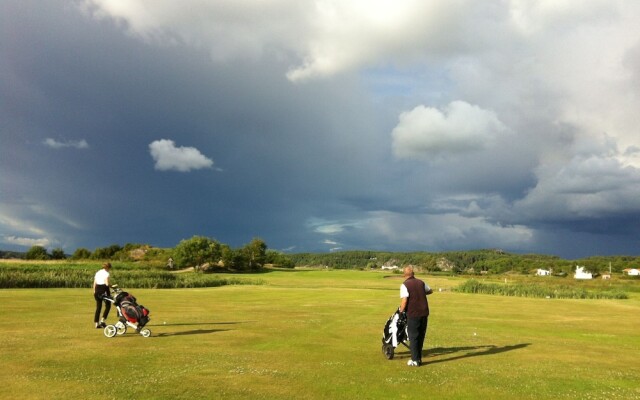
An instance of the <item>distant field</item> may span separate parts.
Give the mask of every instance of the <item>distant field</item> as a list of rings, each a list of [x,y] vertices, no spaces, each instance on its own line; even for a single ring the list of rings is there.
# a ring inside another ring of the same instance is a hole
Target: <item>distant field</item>
[[[401,347],[390,362],[382,356],[380,338],[383,325],[397,306],[400,276],[375,272],[319,271],[279,271],[238,277],[263,284],[190,289],[130,289],[140,302],[151,310],[150,339],[129,333],[122,337],[108,338],[92,327],[93,301],[90,289],[0,289],[0,383],[2,399],[247,399],[381,399],[385,398],[506,399],[640,399],[640,356],[640,294],[632,289],[628,300],[560,300],[462,294],[448,290],[463,280],[445,277],[424,277],[436,292],[429,298],[432,310],[426,344],[425,367],[407,368],[408,351]]]

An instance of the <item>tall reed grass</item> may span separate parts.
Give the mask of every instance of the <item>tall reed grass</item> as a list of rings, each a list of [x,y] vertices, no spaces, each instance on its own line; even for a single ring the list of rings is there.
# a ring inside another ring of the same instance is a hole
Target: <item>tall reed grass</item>
[[[500,284],[502,283],[483,283],[471,278],[452,290],[463,293],[475,293],[497,295],[523,297],[577,299],[628,299],[628,295],[623,291],[619,289],[586,291],[586,289],[579,287],[543,285],[530,283]]]
[[[0,288],[91,288],[95,272],[99,269],[99,265],[55,264],[6,264],[0,263]],[[225,277],[217,275],[196,273],[178,274],[152,268],[127,265],[118,265],[112,272],[112,283],[124,288],[183,288],[216,287],[230,285],[253,284],[263,284],[263,280],[240,278],[235,276]]]

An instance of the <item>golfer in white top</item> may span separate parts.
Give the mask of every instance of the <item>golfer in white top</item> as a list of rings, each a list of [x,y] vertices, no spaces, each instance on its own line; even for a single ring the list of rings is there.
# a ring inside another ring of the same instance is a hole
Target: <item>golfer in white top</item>
[[[105,320],[108,316],[111,306],[111,302],[104,300],[104,297],[110,297],[110,275],[111,263],[104,263],[102,269],[95,274],[93,285],[93,290],[94,298],[96,301],[96,307],[94,319],[95,328],[102,328],[106,326]],[[103,301],[105,305],[105,309],[101,320],[99,321]]]

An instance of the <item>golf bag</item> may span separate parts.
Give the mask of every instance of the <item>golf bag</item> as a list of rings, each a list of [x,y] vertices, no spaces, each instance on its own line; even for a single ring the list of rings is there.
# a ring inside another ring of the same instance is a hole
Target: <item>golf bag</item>
[[[386,358],[390,360],[394,357],[394,351],[397,346],[401,344],[408,348],[407,319],[406,314],[400,312],[398,308],[395,313],[389,317],[384,328],[382,338],[382,351]]]
[[[136,297],[126,292],[122,291],[115,295],[115,301],[114,303],[120,311],[121,315],[126,321],[121,322],[129,322],[136,325],[138,330],[145,326],[149,320],[149,315],[150,311],[142,305],[138,304]]]

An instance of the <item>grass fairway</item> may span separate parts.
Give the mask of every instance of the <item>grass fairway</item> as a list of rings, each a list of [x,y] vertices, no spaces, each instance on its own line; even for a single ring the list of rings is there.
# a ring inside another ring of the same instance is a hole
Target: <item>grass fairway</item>
[[[375,399],[392,398],[493,399],[640,399],[640,298],[637,293],[627,300],[551,300],[463,294],[437,290],[458,284],[447,278],[424,277],[437,292],[429,297],[432,311],[426,343],[425,367],[407,368],[408,349],[398,347],[394,360],[387,361],[381,353],[381,329],[398,304],[400,277],[385,278],[382,273],[349,271],[267,272],[247,279],[260,279],[265,284],[200,289],[130,290],[151,312],[150,339],[131,333],[110,339],[92,327],[93,301],[90,289],[34,289],[0,290],[0,383],[2,399],[248,399]]]

